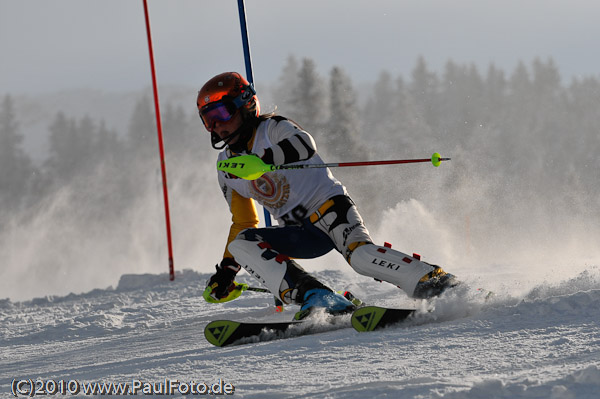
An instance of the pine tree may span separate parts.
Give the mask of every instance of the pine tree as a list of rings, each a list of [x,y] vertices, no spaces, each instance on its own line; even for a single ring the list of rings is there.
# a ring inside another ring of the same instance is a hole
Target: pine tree
[[[113,164],[119,161],[122,155],[123,145],[116,131],[108,129],[104,120],[101,120],[98,127],[94,145],[94,153],[97,164],[108,163],[106,162]]]
[[[362,119],[363,123],[362,128],[363,132],[368,132],[372,145],[378,146],[378,144],[386,145],[382,142],[388,141],[398,130],[398,122],[397,116],[402,110],[398,101],[398,93],[396,90],[395,83],[390,73],[386,71],[382,71],[375,83],[372,95],[367,101],[365,105]]]
[[[193,138],[188,135],[189,131],[188,120],[182,107],[180,106],[174,107],[170,102],[166,104],[163,120],[163,128],[165,147],[167,152],[179,153],[185,150]]]
[[[577,138],[573,144],[576,145],[576,152],[585,154],[584,159],[600,166],[600,159],[597,155],[600,151],[600,140],[598,140],[598,126],[600,126],[600,112],[598,112],[600,105],[600,81],[593,77],[583,77],[572,81],[568,91],[568,102],[566,106],[569,111],[569,118],[568,122],[571,127],[569,131],[575,133]],[[590,167],[590,170],[596,171],[600,169]]]
[[[9,95],[5,95],[0,112],[0,172],[0,199],[3,211],[10,211],[15,209],[26,195],[34,169],[31,160],[22,148],[24,137],[19,131],[19,125],[16,119],[13,101]]]
[[[415,117],[419,118],[423,124],[435,129],[439,126],[438,120],[440,113],[438,109],[438,88],[439,82],[437,77],[434,72],[429,71],[425,60],[422,56],[417,59],[417,64],[412,72],[412,80],[409,87],[411,98],[415,108]]]
[[[139,196],[144,194],[150,187],[161,185],[161,175],[159,159],[155,118],[150,99],[146,94],[135,105],[130,121],[125,148],[125,159],[127,171],[126,177],[127,181],[123,190],[125,198],[132,200]]]
[[[439,108],[440,116],[440,129],[446,132],[443,142],[448,145],[459,140],[468,140],[477,130],[483,118],[483,109],[484,87],[483,80],[475,66],[457,65],[451,60],[447,62],[441,86],[441,92],[438,98],[441,104]]]
[[[320,136],[319,130],[323,126],[326,115],[325,109],[326,105],[325,95],[326,91],[324,82],[317,72],[315,63],[312,59],[304,58],[299,69],[295,86],[287,86],[290,91],[291,100],[289,116],[301,125],[305,129],[316,137]]]
[[[142,160],[147,160],[152,157],[154,157],[158,147],[157,140],[157,134],[154,114],[149,97],[145,94],[136,104],[130,121],[128,133],[128,152],[130,156]]]
[[[68,176],[73,169],[69,162],[70,158],[69,152],[70,144],[69,136],[71,135],[70,131],[74,130],[74,122],[68,119],[63,112],[58,112],[53,122],[49,127],[50,134],[49,139],[49,156],[45,163],[45,167],[51,180],[57,182],[61,180],[65,181],[68,180]]]
[[[533,91],[533,87],[529,72],[523,62],[519,62],[509,79],[509,100],[508,104],[510,113],[513,118],[518,118],[520,123],[525,123],[529,119],[533,112],[533,99],[532,95]]]
[[[90,172],[96,165],[98,157],[97,157],[94,149],[97,139],[97,128],[96,124],[89,115],[85,115],[76,126],[75,136],[78,147],[75,151],[76,163],[80,167],[80,171]]]
[[[493,122],[499,121],[502,111],[505,107],[505,102],[507,91],[507,82],[503,71],[498,69],[492,64],[489,65],[484,84],[484,96],[483,105],[485,112],[485,117],[484,122],[486,125]]]
[[[66,117],[63,112],[58,112],[49,128],[50,132],[49,143],[49,157],[45,164],[45,167],[55,184],[66,184],[71,182],[77,177],[81,177],[93,170],[95,157],[93,151],[96,135],[96,125],[89,116],[84,116],[78,123],[75,119]]]
[[[325,141],[329,149],[329,153],[335,152],[340,159],[365,159],[368,157],[362,145],[360,145],[360,139],[358,115],[358,111],[356,103],[356,94],[353,88],[349,77],[339,67],[335,67],[331,70],[330,79],[329,101],[330,107],[330,117],[329,122],[324,130],[328,132]]]
[[[274,95],[279,111],[284,115],[293,116],[295,105],[295,90],[299,85],[299,64],[296,58],[291,54],[287,59],[286,63],[279,78],[279,82],[274,89]]]
[[[441,93],[440,98],[441,102],[440,111],[440,125],[454,137],[465,128],[466,120],[467,116],[465,106],[469,97],[464,83],[466,79],[466,71],[464,66],[459,66],[450,59],[445,66],[445,70],[441,84]]]
[[[600,141],[598,137],[598,126],[600,126],[600,115],[598,111],[600,104],[600,80],[594,77],[590,76],[572,80],[568,92],[569,101],[566,106],[569,112],[567,123],[569,127],[565,132],[568,147],[563,150],[566,154],[577,154],[570,158],[578,177],[584,184],[589,193],[589,197],[583,197],[582,200],[587,202],[590,209],[596,209],[595,214],[590,214],[590,220],[598,220],[600,213],[600,184],[594,183],[598,181],[598,170],[600,170],[600,158],[598,154],[600,150]]]

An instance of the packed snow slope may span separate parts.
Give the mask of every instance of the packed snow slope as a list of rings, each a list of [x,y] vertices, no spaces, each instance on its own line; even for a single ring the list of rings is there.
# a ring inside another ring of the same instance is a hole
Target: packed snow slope
[[[354,274],[331,270],[319,272],[319,276],[333,287],[350,290],[370,303],[416,307],[421,310],[416,318],[404,324],[371,333],[359,333],[350,328],[340,328],[300,337],[222,348],[212,347],[203,337],[204,325],[217,318],[276,320],[291,318],[295,309],[289,306],[284,313],[275,313],[271,296],[265,294],[245,292],[241,298],[226,304],[207,304],[201,296],[208,275],[190,271],[179,272],[173,283],[164,275],[123,275],[117,287],[59,297],[46,297],[23,302],[0,301],[0,396],[12,398],[13,380],[66,381],[76,381],[87,390],[94,383],[120,383],[139,386],[159,390],[166,381],[195,382],[194,388],[228,384],[234,397],[251,398],[599,398],[600,387],[600,269],[589,267],[576,277],[556,283],[540,284],[517,297],[499,285],[494,297],[487,300],[475,290],[463,287],[430,303],[410,300],[393,287]],[[90,396],[80,387],[79,397]],[[174,397],[186,396],[175,390]],[[26,384],[19,387],[26,392]]]

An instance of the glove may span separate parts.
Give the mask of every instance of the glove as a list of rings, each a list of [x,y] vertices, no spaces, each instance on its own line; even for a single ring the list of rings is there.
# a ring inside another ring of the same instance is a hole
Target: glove
[[[237,273],[241,268],[235,261],[233,258],[224,258],[219,265],[216,265],[216,273],[209,279],[207,286],[212,288],[211,296],[218,300],[227,297],[231,291],[235,288],[234,280]]]

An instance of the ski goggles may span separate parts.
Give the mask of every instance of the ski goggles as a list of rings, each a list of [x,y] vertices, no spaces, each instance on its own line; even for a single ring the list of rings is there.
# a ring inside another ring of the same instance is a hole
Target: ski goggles
[[[208,104],[200,108],[199,113],[202,120],[206,128],[209,130],[214,126],[215,122],[227,122],[235,115],[239,108],[247,104],[256,93],[256,92],[252,86],[245,86],[243,89],[241,94],[232,99],[230,98]]]
[[[216,122],[227,122],[234,116],[238,109],[233,102],[229,101],[220,101],[213,103],[209,104],[201,108],[199,112],[202,120],[206,128],[210,130]]]

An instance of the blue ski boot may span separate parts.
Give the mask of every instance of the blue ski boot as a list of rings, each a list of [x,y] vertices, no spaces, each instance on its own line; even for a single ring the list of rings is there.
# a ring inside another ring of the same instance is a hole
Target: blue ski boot
[[[342,295],[325,288],[314,288],[305,292],[304,295],[300,311],[296,313],[295,318],[297,320],[303,319],[310,315],[312,312],[320,308],[332,315],[339,315],[351,312],[356,309],[356,306]]]

